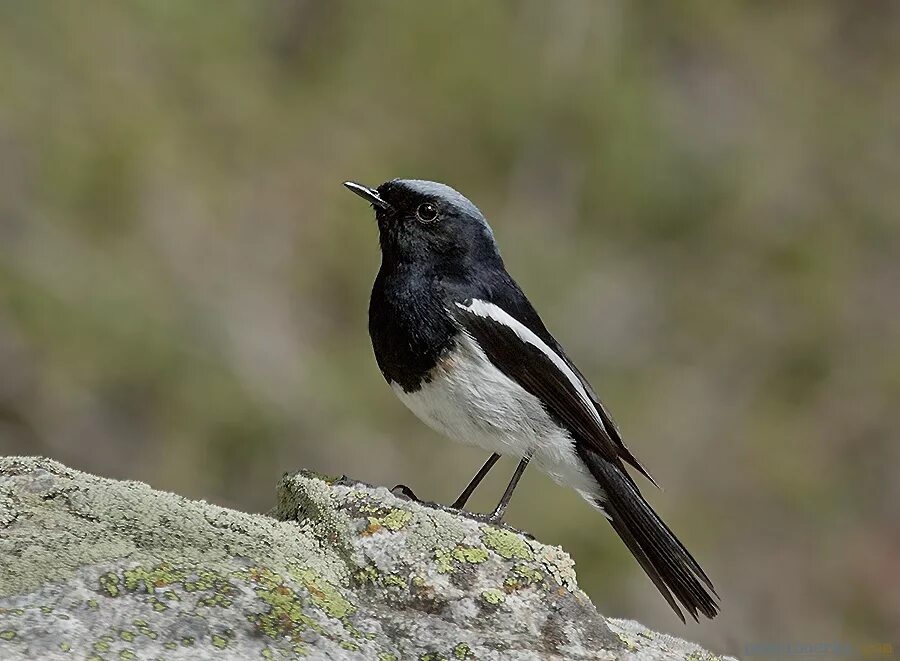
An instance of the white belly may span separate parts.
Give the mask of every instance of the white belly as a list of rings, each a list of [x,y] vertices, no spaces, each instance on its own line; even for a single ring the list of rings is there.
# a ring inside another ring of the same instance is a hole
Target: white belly
[[[492,364],[478,344],[469,335],[462,335],[456,347],[434,368],[432,380],[413,393],[406,393],[398,384],[391,384],[398,397],[419,418],[435,430],[458,442],[480,447],[488,451],[519,458],[532,453],[534,463],[558,483],[577,489],[589,500],[598,493],[596,483],[574,451],[574,440],[567,431],[552,420],[537,398],[504,374]]]

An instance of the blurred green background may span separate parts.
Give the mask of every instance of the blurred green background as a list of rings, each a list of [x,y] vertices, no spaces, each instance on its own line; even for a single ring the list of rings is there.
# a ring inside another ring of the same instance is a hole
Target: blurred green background
[[[389,486],[403,481],[423,497],[449,502],[487,456],[438,439],[398,403],[375,367],[366,328],[368,293],[379,262],[373,214],[340,184],[350,178],[373,185],[397,176],[443,180],[476,201],[494,226],[508,266],[615,415],[630,446],[665,488],[646,493],[712,576],[724,601],[720,619],[683,628],[604,521],[577,497],[531,470],[513,501],[508,521],[572,552],[582,586],[601,610],[737,653],[756,641],[896,641],[900,614],[900,453],[897,417],[900,377],[900,4],[891,2],[451,2],[5,2],[0,5],[0,453],[47,455],[78,468],[244,509],[267,510],[280,473],[305,467]],[[492,508],[515,464],[504,459],[471,505]]]

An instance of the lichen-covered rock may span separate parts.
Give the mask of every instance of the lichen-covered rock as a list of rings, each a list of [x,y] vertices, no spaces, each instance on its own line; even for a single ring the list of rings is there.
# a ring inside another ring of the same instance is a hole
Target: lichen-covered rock
[[[604,619],[577,587],[571,559],[558,548],[542,545],[511,529],[489,525],[460,514],[398,498],[385,489],[304,472],[283,478],[274,517],[241,513],[156,491],[141,483],[112,481],[81,473],[45,459],[4,458],[0,468],[0,659],[269,659],[292,658],[400,660],[411,659],[714,659],[712,655],[687,642],[650,632],[636,623]]]

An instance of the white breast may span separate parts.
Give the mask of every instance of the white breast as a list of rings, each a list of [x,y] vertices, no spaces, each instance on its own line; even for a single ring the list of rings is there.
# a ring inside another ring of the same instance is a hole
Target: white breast
[[[534,463],[558,483],[575,488],[588,498],[596,493],[596,484],[574,451],[573,440],[569,432],[553,421],[538,399],[496,368],[473,338],[463,332],[452,351],[439,362],[432,372],[432,380],[415,392],[407,393],[397,384],[391,384],[398,397],[418,417],[432,428],[455,441],[480,447],[488,451],[519,458],[531,452]]]

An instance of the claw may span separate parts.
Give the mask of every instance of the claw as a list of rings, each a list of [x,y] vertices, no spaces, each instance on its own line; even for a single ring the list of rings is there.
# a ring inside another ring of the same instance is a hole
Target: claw
[[[403,497],[418,503],[422,502],[414,493],[408,486],[402,484],[398,484],[391,489],[391,493],[396,496]]]

